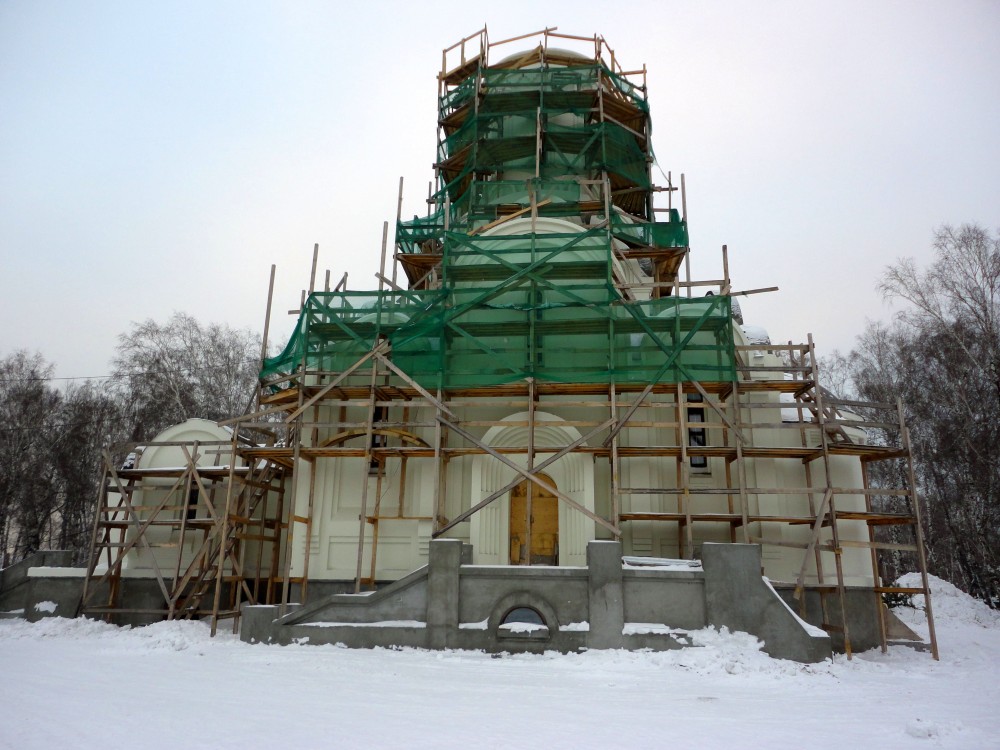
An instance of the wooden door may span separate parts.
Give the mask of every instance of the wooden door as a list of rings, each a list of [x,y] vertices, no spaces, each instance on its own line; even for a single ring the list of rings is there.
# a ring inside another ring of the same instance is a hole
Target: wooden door
[[[558,565],[558,500],[555,495],[532,483],[531,524],[531,546],[530,563],[526,559],[526,551],[528,522],[527,513],[527,493],[529,480],[525,480],[511,491],[510,500],[510,564],[529,564]],[[546,475],[540,473],[539,478],[555,488],[555,483]]]

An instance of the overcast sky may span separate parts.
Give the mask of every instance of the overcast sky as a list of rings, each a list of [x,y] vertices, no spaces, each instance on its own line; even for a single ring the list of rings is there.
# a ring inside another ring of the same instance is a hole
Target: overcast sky
[[[779,286],[782,291],[744,299],[746,321],[767,327],[773,339],[803,341],[811,331],[821,352],[848,349],[867,318],[887,318],[891,313],[873,289],[880,271],[900,255],[928,259],[934,229],[943,223],[1000,225],[1000,2],[556,2],[452,3],[212,2],[0,1],[0,357],[20,348],[42,352],[62,377],[106,375],[118,335],[147,317],[163,322],[175,311],[241,328],[262,329],[270,264],[278,264],[272,338],[283,340],[292,327],[289,311],[308,282],[313,243],[320,243],[320,268],[349,274],[350,289],[375,288],[383,220],[395,220],[398,178],[405,177],[404,217],[422,211],[434,159],[436,80],[443,48],[487,24],[493,40],[554,26],[569,34],[603,34],[627,69],[647,64],[655,150],[662,171],[685,172],[695,273],[717,279],[721,244],[728,244],[735,289]]]

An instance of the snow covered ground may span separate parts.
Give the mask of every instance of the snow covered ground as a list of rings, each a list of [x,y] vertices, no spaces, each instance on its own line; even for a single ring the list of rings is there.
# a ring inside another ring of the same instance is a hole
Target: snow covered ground
[[[904,647],[807,666],[768,658],[751,636],[706,630],[692,634],[702,647],[664,653],[596,652],[568,655],[490,657],[476,652],[364,651],[334,647],[245,645],[229,634],[212,639],[200,623],[175,622],[128,630],[86,620],[0,621],[0,748],[279,748],[639,748],[963,748],[1000,749],[1000,616],[943,582],[933,582],[942,661]],[[901,611],[918,631],[924,617]]]

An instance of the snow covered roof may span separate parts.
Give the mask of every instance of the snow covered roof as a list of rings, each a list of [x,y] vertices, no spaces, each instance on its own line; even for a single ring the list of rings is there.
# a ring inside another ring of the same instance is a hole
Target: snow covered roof
[[[772,343],[768,333],[763,327],[749,324],[742,324],[741,328],[749,343],[759,345],[769,345]]]

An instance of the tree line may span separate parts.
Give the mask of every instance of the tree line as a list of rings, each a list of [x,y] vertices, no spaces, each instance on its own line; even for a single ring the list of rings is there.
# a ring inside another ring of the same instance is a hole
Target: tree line
[[[930,572],[955,584],[994,607],[1000,607],[1000,236],[976,225],[944,226],[935,233],[933,261],[922,269],[911,259],[902,259],[886,269],[877,286],[886,298],[902,307],[890,322],[869,322],[851,353],[827,359],[825,368],[846,395],[877,402],[892,402],[901,397],[911,437],[915,472]],[[872,486],[900,486],[902,466],[872,464]],[[899,500],[887,497],[879,499],[884,509],[892,511]],[[889,577],[905,572],[898,561],[886,572]],[[887,435],[890,444],[900,444],[902,435]]]
[[[102,451],[113,444],[148,440],[168,426],[196,416],[218,421],[244,412],[253,394],[260,363],[260,334],[216,324],[203,325],[187,314],[176,313],[163,325],[149,319],[119,337],[110,378],[73,383],[60,390],[52,379],[54,367],[40,354],[17,351],[0,358],[0,556],[3,568],[40,549],[74,549],[80,564],[88,550],[94,510],[102,474]]]

